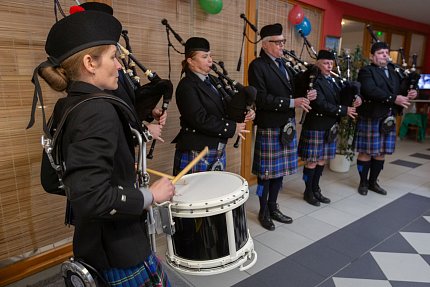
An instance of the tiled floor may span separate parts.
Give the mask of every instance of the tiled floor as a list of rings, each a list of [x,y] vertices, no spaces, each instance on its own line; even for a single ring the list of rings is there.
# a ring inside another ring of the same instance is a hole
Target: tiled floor
[[[259,205],[254,186],[250,187],[250,197],[246,203],[248,226],[259,258],[254,267],[242,272],[237,269],[217,275],[204,276],[184,275],[168,269],[173,286],[202,286],[206,287],[247,286],[338,287],[419,287],[430,286],[430,213],[417,216],[421,210],[430,210],[430,138],[423,143],[406,141],[398,141],[396,153],[386,158],[385,165],[380,177],[380,184],[389,191],[387,196],[382,196],[370,191],[367,196],[360,196],[356,190],[359,181],[356,166],[352,166],[348,173],[335,173],[326,168],[321,179],[321,187],[324,194],[332,200],[331,204],[313,207],[302,200],[304,185],[300,173],[284,178],[284,186],[278,200],[282,211],[294,218],[293,224],[287,225],[276,223],[276,230],[271,232],[264,229],[259,225],[257,218]],[[158,255],[163,259],[166,248],[166,239],[161,235],[157,240]],[[23,282],[35,283],[28,280],[10,285],[16,287],[26,286]],[[417,201],[417,197],[419,204],[408,204],[408,199]]]
[[[301,200],[304,186],[300,173],[284,178],[284,186],[279,198],[280,207],[287,214],[294,218],[294,223],[290,225],[276,224],[276,231],[267,231],[260,226],[257,219],[259,201],[255,193],[255,186],[250,187],[251,194],[246,204],[248,224],[258,255],[257,263],[249,270],[242,272],[235,270],[221,274],[208,276],[179,275],[185,282],[178,282],[182,286],[243,286],[266,286],[260,280],[266,272],[280,286],[306,287],[310,286],[333,287],[414,286],[418,287],[430,286],[430,214],[415,221],[402,230],[387,238],[387,230],[391,224],[378,227],[363,237],[384,241],[375,248],[362,247],[361,234],[348,233],[348,229],[358,220],[384,207],[399,209],[396,213],[401,213],[405,209],[396,207],[396,199],[403,200],[399,197],[419,195],[430,199],[430,139],[423,143],[399,140],[395,154],[386,158],[385,165],[380,177],[380,184],[389,191],[387,196],[382,196],[370,191],[367,196],[360,196],[356,190],[359,181],[356,166],[352,166],[348,173],[335,173],[326,168],[321,179],[321,186],[324,194],[332,199],[332,204],[316,207],[312,206]],[[310,252],[318,255],[311,261],[306,261],[304,254]],[[330,239],[332,245],[329,253],[323,245],[326,239]],[[159,240],[159,252],[163,253],[163,239]],[[422,208],[430,211],[430,203],[424,202]],[[351,264],[347,263],[354,255],[357,259]],[[313,267],[319,269],[318,273],[309,272]],[[337,231],[343,231],[344,237],[340,238]],[[301,265],[292,262],[303,260]],[[407,208],[415,209],[414,205]]]

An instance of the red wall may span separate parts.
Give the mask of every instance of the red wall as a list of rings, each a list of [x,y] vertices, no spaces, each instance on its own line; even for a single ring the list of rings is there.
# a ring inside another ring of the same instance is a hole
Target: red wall
[[[352,17],[366,21],[383,24],[410,30],[426,35],[427,41],[424,58],[423,73],[430,73],[430,25],[428,25],[408,20],[395,16],[390,15],[373,10],[342,2],[335,0],[300,0],[298,2],[322,9],[324,11],[322,32],[322,36],[319,47],[324,48],[324,40],[326,35],[335,36],[341,36],[341,21],[343,17]]]

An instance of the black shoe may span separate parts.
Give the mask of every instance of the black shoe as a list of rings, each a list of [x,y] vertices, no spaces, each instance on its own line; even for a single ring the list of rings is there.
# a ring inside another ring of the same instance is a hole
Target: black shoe
[[[387,191],[382,188],[378,185],[378,183],[374,182],[376,183],[370,184],[369,185],[368,189],[373,191],[377,193],[382,195],[386,195],[387,193]]]
[[[304,196],[305,197],[303,197],[305,201],[312,205],[316,206],[320,206],[320,202],[316,199],[313,193],[314,192],[306,192],[305,190]]]
[[[282,223],[290,224],[294,221],[293,220],[291,217],[284,215],[278,208],[273,211],[270,212],[270,215],[271,219],[275,220]]]
[[[360,184],[358,188],[358,193],[364,196],[366,196],[368,192],[368,185],[366,183],[360,182]]]
[[[270,231],[271,231],[275,230],[275,226],[272,220],[269,216],[265,215],[259,214],[258,218],[261,225],[266,229]]]
[[[319,202],[327,204],[331,202],[332,201],[328,198],[322,195],[321,190],[319,187],[318,189],[315,193],[314,191],[314,196]]]

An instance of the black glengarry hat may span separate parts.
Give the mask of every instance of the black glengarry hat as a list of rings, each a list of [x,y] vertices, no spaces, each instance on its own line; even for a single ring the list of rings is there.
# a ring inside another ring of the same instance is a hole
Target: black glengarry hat
[[[104,12],[94,11],[84,11],[73,14],[62,19],[53,25],[48,35],[45,46],[45,51],[49,56],[49,60],[54,64],[59,64],[67,58],[76,53],[85,49],[96,46],[105,45],[116,44],[119,40],[122,28],[121,23],[114,17]]]
[[[198,37],[192,37],[188,39],[185,44],[185,57],[188,57],[192,52],[197,51],[209,52],[210,50],[210,45],[208,41],[204,38]]]
[[[260,29],[260,37],[263,38],[270,36],[275,36],[282,35],[283,29],[282,25],[279,23],[274,23],[276,24],[267,25]]]
[[[387,43],[383,42],[377,42],[373,44],[372,43],[371,50],[371,54],[373,54],[377,51],[383,49],[389,49],[389,47]]]
[[[96,2],[87,2],[79,5],[87,11],[97,11],[104,12],[108,14],[113,15],[113,8],[110,6],[104,3]]]
[[[323,59],[334,60],[335,60],[334,54],[332,52],[325,50],[320,50],[317,56],[317,60]]]

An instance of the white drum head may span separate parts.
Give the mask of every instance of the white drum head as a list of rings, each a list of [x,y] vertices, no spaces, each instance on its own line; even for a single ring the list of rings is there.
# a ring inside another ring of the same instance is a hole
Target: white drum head
[[[213,214],[218,214],[232,209],[245,202],[249,195],[248,184],[246,180],[239,175],[229,172],[211,171],[186,175],[176,184],[176,194],[173,198],[171,207],[173,215],[183,214],[184,211],[189,214],[194,214],[194,218],[203,208],[204,215]]]

